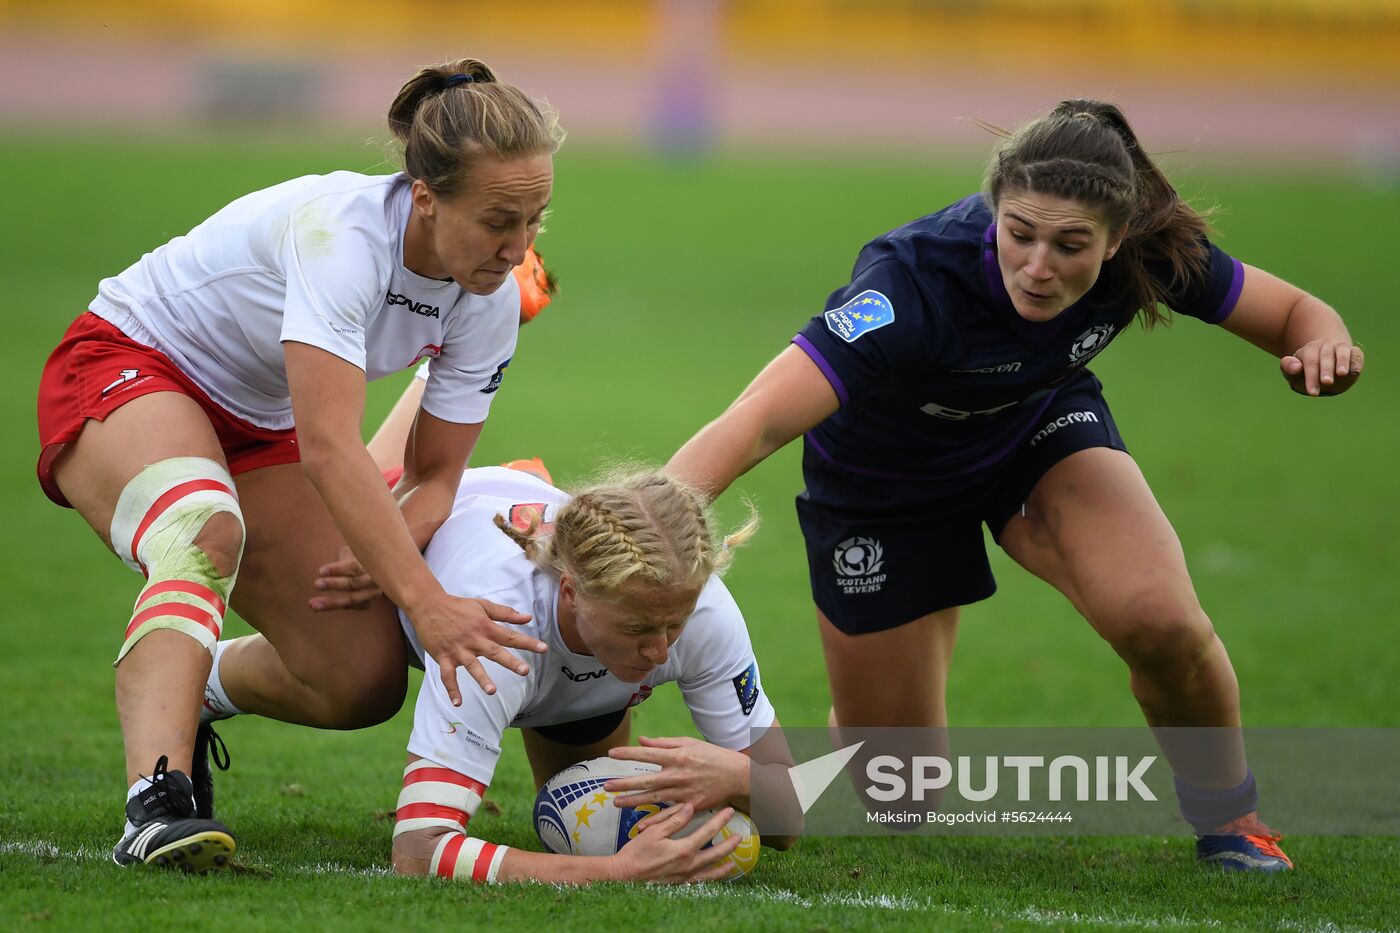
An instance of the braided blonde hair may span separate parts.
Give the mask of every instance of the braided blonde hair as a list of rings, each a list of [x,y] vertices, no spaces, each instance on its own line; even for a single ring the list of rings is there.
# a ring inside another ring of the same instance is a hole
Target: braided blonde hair
[[[558,512],[551,533],[541,533],[539,515],[533,516],[524,531],[513,526],[499,514],[494,523],[523,549],[535,564],[557,576],[569,575],[581,595],[616,597],[637,584],[666,588],[699,589],[712,574],[721,573],[731,562],[734,549],[746,543],[757,530],[760,518],[750,503],[748,520],[740,528],[719,540],[705,502],[693,489],[656,470],[618,472],[576,493]]]

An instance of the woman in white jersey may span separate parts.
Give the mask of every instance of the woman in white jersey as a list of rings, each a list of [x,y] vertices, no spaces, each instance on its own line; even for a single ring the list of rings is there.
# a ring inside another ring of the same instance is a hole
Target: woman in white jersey
[[[739,843],[737,835],[714,849],[700,850],[730,816],[729,806],[751,809],[751,763],[776,786],[790,788],[785,772],[791,761],[777,731],[753,734],[777,725],[774,709],[762,687],[743,616],[717,575],[757,524],[756,518],[720,543],[714,539],[705,508],[694,492],[660,473],[642,472],[607,480],[571,497],[530,472],[496,467],[468,470],[457,490],[455,507],[424,553],[428,566],[450,593],[477,593],[531,612],[525,631],[550,645],[548,653],[525,678],[503,677],[492,696],[461,686],[462,704],[453,705],[432,655],[425,654],[407,617],[402,627],[425,667],[396,815],[393,854],[397,872],[485,882],[521,880],[580,883],[603,880],[696,881],[722,877],[731,866],[715,864]],[[612,857],[568,857],[507,848],[468,835],[468,825],[497,769],[505,730],[521,728],[537,786],[570,764],[607,754],[662,764],[662,771],[616,783],[630,804],[680,802],[646,821],[629,844]],[[658,684],[676,681],[704,742],[686,738],[645,739],[642,747],[628,747],[629,709],[647,699]],[[722,808],[704,828],[682,839],[673,838],[698,808]],[[764,843],[786,849],[791,837],[763,835]]]
[[[116,686],[129,783],[126,830],[113,855],[119,864],[156,863],[203,871],[226,864],[235,843],[227,828],[208,818],[210,806],[190,777],[198,712],[227,603],[262,633],[219,648],[213,675],[231,708],[318,727],[353,728],[380,722],[398,709],[405,686],[405,651],[393,610],[382,598],[362,613],[316,612],[308,587],[325,563],[357,561],[409,617],[423,645],[449,675],[464,666],[485,690],[494,690],[477,656],[496,658],[521,675],[529,666],[503,647],[544,650],[537,640],[491,621],[524,622],[529,617],[492,602],[448,594],[418,552],[451,509],[457,483],[515,347],[521,300],[511,272],[529,250],[552,192],[552,157],[562,137],[553,111],[497,80],[481,62],[463,60],[419,71],[402,89],[389,112],[389,125],[403,146],[405,172],[381,177],[342,172],[299,178],[241,198],[99,286],[99,295],[70,329],[44,369],[39,394],[40,482],[52,500],[76,509],[118,556],[149,579],[138,597],[117,659]],[[431,371],[407,449],[405,475],[391,495],[359,437],[366,382],[426,359]]]

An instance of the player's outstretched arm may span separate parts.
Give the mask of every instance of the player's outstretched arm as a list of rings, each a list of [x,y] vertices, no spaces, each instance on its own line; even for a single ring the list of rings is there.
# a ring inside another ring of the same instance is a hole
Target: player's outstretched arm
[[[718,418],[703,428],[673,456],[665,468],[668,473],[699,489],[711,500],[724,491],[735,479],[773,453],[835,412],[840,404],[834,389],[811,358],[796,346],[790,346],[768,364],[730,407]]]
[[[1326,303],[1300,288],[1258,268],[1246,265],[1243,287],[1235,308],[1222,324],[1224,328],[1278,358],[1282,375],[1295,392],[1312,397],[1337,395],[1349,389],[1358,379],[1364,365],[1364,352],[1355,345],[1340,315]]]
[[[690,883],[722,879],[733,867],[722,861],[742,840],[737,834],[710,848],[704,848],[734,814],[729,807],[715,814],[697,831],[680,839],[673,837],[691,821],[695,811],[687,804],[668,809],[613,856],[575,856],[540,853],[493,845],[450,828],[432,827],[396,834],[393,847],[393,866],[396,873],[451,878],[481,882],[537,881],[550,883],[583,884],[604,881],[652,881],[666,883]]]
[[[318,347],[288,341],[284,350],[303,466],[358,561],[389,598],[408,615],[423,644],[440,665],[449,695],[459,704],[456,669],[464,666],[487,694],[495,690],[477,657],[488,657],[523,675],[529,668],[505,650],[510,646],[543,653],[544,644],[494,622],[524,623],[530,616],[486,601],[453,597],[445,592],[426,565],[404,519],[359,436],[365,393],[363,371]],[[462,471],[459,462],[453,488]]]
[[[359,423],[363,413],[365,390],[363,374],[358,368],[319,348],[289,341],[285,347],[289,385],[297,426],[302,465],[361,563],[399,605],[410,604],[440,588],[421,558],[379,473],[360,440]]]
[[[480,434],[482,423],[460,424],[443,421],[421,410],[405,411],[404,400],[417,397],[411,385],[376,438],[387,432],[398,434],[401,428],[405,440],[400,442],[400,455],[392,458],[403,471],[392,492],[415,545],[422,551],[450,512],[465,463]],[[344,547],[335,561],[320,567],[313,585],[319,594],[312,602],[312,608],[321,611],[368,608],[382,592],[349,548]],[[387,469],[381,457],[388,444],[381,444],[379,455],[371,446],[366,446],[381,472]]]

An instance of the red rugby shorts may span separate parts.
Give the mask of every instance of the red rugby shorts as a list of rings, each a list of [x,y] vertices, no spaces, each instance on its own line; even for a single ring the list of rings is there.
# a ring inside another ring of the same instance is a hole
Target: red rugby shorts
[[[219,406],[168,358],[156,350],[132,340],[113,325],[88,311],[74,321],[48,360],[41,376],[38,399],[38,423],[41,448],[37,471],[40,484],[50,499],[61,506],[71,507],[53,480],[53,464],[66,446],[77,439],[88,419],[103,420],[123,405],[139,397],[156,392],[176,392],[194,400],[206,413],[221,445],[231,474],[236,475],[263,467],[300,462],[294,429],[272,430],[254,426]]]

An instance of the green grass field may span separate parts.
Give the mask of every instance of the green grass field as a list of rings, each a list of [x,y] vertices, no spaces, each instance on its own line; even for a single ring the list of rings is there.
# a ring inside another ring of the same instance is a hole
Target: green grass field
[[[549,929],[1128,928],[1346,930],[1396,925],[1396,838],[1293,837],[1286,843],[1300,870],[1283,878],[1230,877],[1198,868],[1188,838],[806,839],[789,853],[768,853],[747,882],[703,889],[505,887],[485,889],[389,877],[386,866],[409,711],[377,729],[328,734],[245,717],[225,726],[235,765],[219,782],[220,815],[235,828],[249,873],[199,879],[112,867],[106,856],[120,825],[122,766],[110,667],[137,581],[76,518],[49,505],[34,482],[34,393],[42,361],[98,282],[239,194],[301,173],[383,167],[379,151],[357,145],[77,138],[0,140],[0,175],[7,178],[0,251],[9,334],[0,351],[11,389],[0,398],[8,440],[0,466],[0,585],[5,608],[0,640],[0,927],[53,929],[346,927],[389,930],[455,926]],[[1192,166],[1175,174],[1183,189],[1227,208],[1217,217],[1224,248],[1331,299],[1370,354],[1368,374],[1345,399],[1312,401],[1289,394],[1269,357],[1193,320],[1150,334],[1131,332],[1095,363],[1127,439],[1182,538],[1201,598],[1235,660],[1248,725],[1400,726],[1400,657],[1394,649],[1399,525],[1393,481],[1400,396],[1390,363],[1400,345],[1389,231],[1400,209],[1398,189],[1327,174],[1287,174],[1254,167]],[[566,486],[604,458],[663,459],[726,404],[844,279],[863,241],[972,189],[979,165],[758,156],[680,164],[566,147],[559,159],[555,208],[540,246],[563,283],[558,302],[526,331],[478,453],[478,464],[540,454]],[[1120,662],[1059,596],[996,555],[1000,594],[966,611],[949,694],[954,725],[1134,725],[1141,721]],[[749,620],[767,688],[787,726],[824,724],[828,698],[791,498],[801,485],[795,445],[740,481],[767,518],[760,538],[739,558],[728,580]],[[530,774],[515,739],[490,792],[499,809],[472,822],[482,837],[532,847]],[[691,733],[676,691],[664,690],[637,712],[639,733]],[[402,383],[372,388],[372,419],[385,411]],[[731,492],[723,514],[741,514]]]

